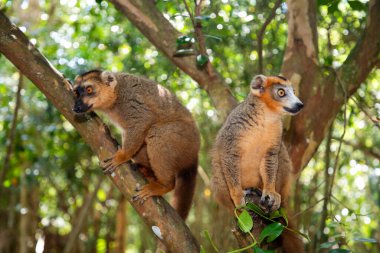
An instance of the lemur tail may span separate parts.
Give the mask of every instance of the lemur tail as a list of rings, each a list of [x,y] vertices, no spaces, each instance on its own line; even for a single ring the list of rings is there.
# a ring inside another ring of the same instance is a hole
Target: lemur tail
[[[281,237],[282,241],[282,252],[285,253],[303,253],[305,252],[304,245],[302,241],[302,238],[297,234],[293,232],[286,229],[282,233]],[[295,229],[296,229],[294,224],[290,219],[289,221],[288,228]]]
[[[179,173],[176,178],[174,193],[172,205],[184,221],[187,217],[191,206],[196,184],[197,166],[197,161],[195,164],[184,170]]]

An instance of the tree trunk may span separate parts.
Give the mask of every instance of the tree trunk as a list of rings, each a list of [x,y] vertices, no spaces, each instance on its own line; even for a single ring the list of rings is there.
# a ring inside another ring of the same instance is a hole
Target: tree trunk
[[[123,253],[125,252],[126,234],[127,223],[126,216],[126,203],[127,203],[125,198],[122,194],[119,201],[119,205],[117,209],[116,220],[116,238],[115,240],[116,244],[114,252],[117,253]]]
[[[20,204],[21,207],[20,212],[20,223],[19,227],[20,231],[19,246],[19,253],[31,253],[35,252],[36,241],[35,234],[38,227],[38,211],[39,201],[38,197],[39,195],[37,186],[33,186],[32,183],[28,185],[26,177],[25,172],[21,174],[21,181]]]

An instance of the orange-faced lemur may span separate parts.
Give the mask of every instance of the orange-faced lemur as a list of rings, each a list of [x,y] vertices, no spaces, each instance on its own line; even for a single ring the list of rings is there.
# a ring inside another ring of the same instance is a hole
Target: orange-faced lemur
[[[122,131],[122,147],[111,158],[104,161],[104,169],[106,173],[111,173],[120,165],[132,159],[133,162],[143,168],[143,175],[149,175],[147,184],[137,191],[134,200],[142,201],[152,196],[161,196],[175,188],[172,204],[182,218],[186,219],[190,208],[194,192],[197,170],[200,141],[199,131],[191,114],[179,101],[173,94],[163,87],[150,80],[123,73],[115,73],[97,70],[93,70],[76,77],[73,89],[76,98],[73,110],[77,113],[84,113],[94,110],[98,110],[106,114],[111,120]]]
[[[295,95],[290,82],[282,76],[268,76],[258,75],[252,79],[249,96],[231,112],[218,134],[212,153],[212,169],[213,173],[212,184],[215,197],[219,203],[227,207],[232,212],[236,206],[245,205],[244,189],[253,188],[261,190],[260,205],[267,213],[277,209],[281,206],[285,206],[286,200],[289,194],[292,166],[285,146],[282,141],[283,126],[281,116],[287,114],[295,115],[302,109],[303,104]],[[290,244],[288,249],[283,248],[284,252],[303,252],[302,242],[298,250]]]

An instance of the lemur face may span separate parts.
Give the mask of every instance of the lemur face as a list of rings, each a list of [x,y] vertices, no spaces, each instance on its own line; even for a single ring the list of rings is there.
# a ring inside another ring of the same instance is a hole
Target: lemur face
[[[251,93],[256,96],[260,98],[271,109],[277,112],[285,114],[295,115],[303,108],[303,104],[298,97],[294,94],[294,90],[289,80],[281,76],[267,76],[260,75],[253,78],[251,85]]]
[[[112,106],[115,101],[116,97],[114,89],[116,85],[116,81],[114,75],[109,72],[103,72],[98,70],[94,70],[85,73],[75,78],[73,90],[75,98],[75,103],[73,109],[74,112],[79,113],[84,113],[89,112],[95,110],[104,110]]]

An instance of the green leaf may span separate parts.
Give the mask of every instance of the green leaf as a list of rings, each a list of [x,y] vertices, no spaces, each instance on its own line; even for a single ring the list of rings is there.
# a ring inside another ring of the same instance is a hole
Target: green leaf
[[[286,226],[288,226],[288,221],[287,212],[285,208],[281,207],[279,210],[279,211],[281,215],[284,219],[286,223]]]
[[[334,244],[335,246],[336,242],[324,242],[326,243],[322,243],[319,247],[319,249],[326,249],[331,248]]]
[[[205,249],[204,249],[202,245],[200,247],[200,253],[207,253]]]
[[[284,228],[285,227],[281,224],[276,222],[271,224],[270,224],[264,228],[259,237],[259,242],[261,243],[266,238],[267,238],[267,242],[271,242],[277,238],[279,236],[280,236]]]
[[[250,231],[253,227],[253,222],[252,218],[249,214],[248,211],[244,210],[243,210],[241,214],[238,217],[238,224],[241,230],[246,233]]]
[[[370,238],[366,238],[356,237],[352,239],[355,240],[353,241],[364,242],[373,243],[377,243],[376,239]]]
[[[180,49],[176,51],[173,55],[175,57],[184,57],[188,56],[193,55],[195,54],[195,50],[190,48],[191,49]]]
[[[274,219],[282,217],[282,216],[279,210],[274,210],[276,211],[271,212],[269,217],[270,219]]]
[[[332,14],[337,11],[338,11],[338,3],[340,2],[335,2],[331,4],[328,8],[328,14]]]
[[[327,252],[329,253],[350,253],[351,251],[347,249],[333,249],[329,251]]]
[[[199,16],[195,16],[195,20],[202,21],[207,21],[211,19],[212,18],[208,15],[203,15]]]
[[[266,250],[262,249],[257,246],[255,246],[254,249],[254,253],[275,253],[275,251],[273,250]]]
[[[365,4],[359,1],[355,1],[357,0],[353,1],[348,1],[348,3],[353,10],[362,11],[368,10],[367,9],[367,8]]]
[[[197,66],[201,68],[205,66],[209,59],[207,55],[198,55],[196,59]]]
[[[176,41],[177,46],[187,46],[195,43],[195,39],[193,37],[186,35],[182,35],[184,36],[179,36]]]
[[[251,203],[247,203],[246,207],[250,210],[261,216],[266,216],[265,214],[260,207],[255,204]]]
[[[219,37],[211,35],[206,35],[205,33],[204,37],[216,40],[220,42],[223,40]]]

